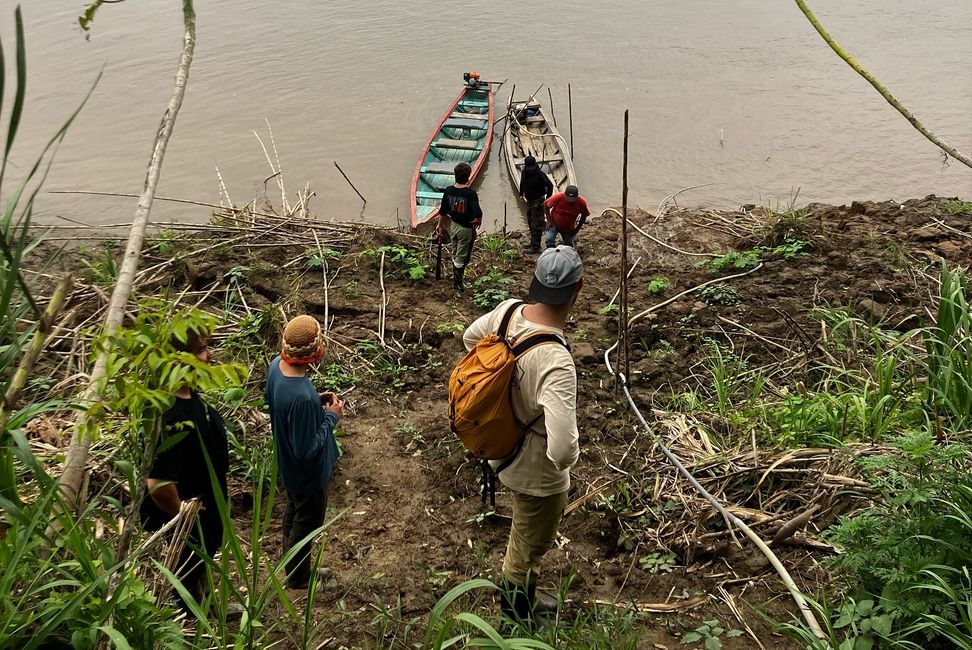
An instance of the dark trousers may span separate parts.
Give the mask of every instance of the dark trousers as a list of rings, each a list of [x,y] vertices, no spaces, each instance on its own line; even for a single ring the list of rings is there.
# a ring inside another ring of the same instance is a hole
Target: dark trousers
[[[527,211],[527,220],[531,238],[531,245],[537,249],[540,245],[544,230],[545,222],[544,204],[545,199],[540,197],[539,199],[528,200]]]
[[[287,501],[283,522],[283,546],[284,554],[323,524],[327,505],[327,487],[319,492],[311,494],[296,494],[286,489]],[[287,585],[294,588],[306,588],[310,578],[312,542],[309,540],[286,565]]]
[[[184,545],[174,572],[184,587],[196,602],[200,602],[205,594],[207,583],[207,566],[203,555],[213,558],[222,546],[224,532],[217,505],[209,502],[197,517],[197,526]],[[143,522],[145,529],[153,532],[157,530],[169,520],[161,517]],[[181,608],[187,612],[191,611],[183,598],[174,590]]]
[[[222,546],[224,530],[216,504],[210,504],[199,513],[196,533],[188,540],[180,558],[180,567],[184,567],[177,574],[189,593],[199,602],[204,595],[207,585],[207,566],[202,553],[204,552],[206,557],[213,558]]]

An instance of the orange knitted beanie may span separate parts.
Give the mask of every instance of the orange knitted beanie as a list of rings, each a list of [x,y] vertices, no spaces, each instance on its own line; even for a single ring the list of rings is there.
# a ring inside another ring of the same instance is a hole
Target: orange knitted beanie
[[[321,327],[317,320],[308,315],[300,315],[291,320],[285,327],[283,338],[283,348],[281,354],[283,360],[293,365],[305,365],[314,363],[322,358],[324,349]]]

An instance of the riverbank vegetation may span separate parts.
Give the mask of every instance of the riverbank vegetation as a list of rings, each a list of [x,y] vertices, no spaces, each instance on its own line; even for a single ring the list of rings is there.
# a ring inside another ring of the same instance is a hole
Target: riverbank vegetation
[[[495,513],[481,507],[473,465],[445,427],[444,387],[465,325],[504,296],[525,295],[533,261],[517,254],[515,236],[492,235],[477,253],[469,294],[458,300],[432,279],[433,249],[428,239],[369,226],[302,220],[255,203],[216,211],[210,226],[161,229],[149,242],[121,336],[99,342],[92,334],[113,277],[105,252],[115,245],[102,238],[58,254],[55,232],[33,250],[23,274],[41,306],[64,268],[75,281],[7,428],[16,493],[6,492],[2,554],[17,571],[4,574],[7,639],[60,639],[84,648],[124,637],[132,647],[181,643],[190,648],[283,643],[297,647],[438,647],[454,637],[468,645],[498,624],[493,590],[508,524],[502,499]],[[634,212],[631,222],[656,239],[634,235],[630,305],[638,312],[712,280],[750,273],[688,294],[631,325],[631,387],[654,431],[641,429],[620,400],[601,358],[616,338],[617,219],[607,215],[590,225],[581,244],[587,283],[568,331],[578,365],[583,451],[563,528],[541,586],[562,595],[557,627],[506,632],[557,647],[753,647],[961,647],[969,637],[969,416],[972,356],[964,265],[969,216],[952,202],[932,198],[904,203],[775,210]],[[141,537],[129,524],[146,462],[145,423],[165,405],[165,376],[185,360],[155,353],[177,314],[213,320],[220,372],[198,379],[231,425],[232,502],[224,517],[236,532],[218,559],[214,601],[199,604],[200,624],[188,626],[154,598],[171,587],[172,575],[155,563],[162,540]],[[280,585],[279,503],[262,399],[262,375],[286,318],[305,311],[328,323],[329,352],[314,381],[347,395],[350,408],[340,439],[344,453],[332,490],[333,511],[320,561],[336,570],[339,588],[300,598]],[[82,512],[57,514],[55,476],[87,358],[97,346],[112,350],[113,382],[107,401],[86,407],[97,426]],[[657,452],[662,440],[710,492],[768,541],[813,603],[829,641],[813,640],[765,560],[701,500]],[[225,602],[243,602],[248,612],[241,623],[224,620]],[[476,647],[518,647],[496,639]]]

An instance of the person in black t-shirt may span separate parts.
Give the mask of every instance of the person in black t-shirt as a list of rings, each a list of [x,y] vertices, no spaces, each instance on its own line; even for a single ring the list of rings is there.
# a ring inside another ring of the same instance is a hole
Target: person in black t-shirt
[[[544,201],[552,196],[554,189],[553,184],[537,163],[534,156],[526,156],[520,179],[520,197],[527,205],[527,220],[531,238],[530,243],[523,246],[524,252],[538,253],[545,227]]]
[[[466,267],[470,261],[477,229],[482,223],[482,213],[477,193],[470,187],[471,167],[467,162],[457,164],[454,170],[456,181],[455,185],[445,188],[440,206],[436,236],[441,238],[445,232],[446,218],[451,219],[450,235],[453,261],[453,288],[458,293],[462,293],[465,287],[463,279]]]
[[[183,549],[176,574],[191,596],[199,603],[206,587],[206,565],[199,553],[204,552],[210,558],[222,547],[224,531],[217,500],[227,501],[228,444],[224,422],[220,415],[195,392],[185,387],[175,392],[175,402],[164,414],[163,433],[158,446],[158,451],[146,481],[148,492],[140,507],[142,524],[148,531],[156,531],[178,514],[183,500],[198,498],[201,503],[196,530]],[[206,337],[200,333],[190,332],[185,343],[174,339],[172,344],[177,350],[194,354],[201,362],[210,363],[211,354]],[[236,615],[239,605],[231,604],[230,616]],[[206,456],[208,456],[216,481],[212,481]],[[190,611],[180,597],[180,603],[185,611]]]

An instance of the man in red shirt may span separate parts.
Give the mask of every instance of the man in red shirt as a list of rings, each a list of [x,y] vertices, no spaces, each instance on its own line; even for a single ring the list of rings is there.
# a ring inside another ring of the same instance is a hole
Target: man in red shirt
[[[565,245],[574,247],[575,236],[583,225],[590,213],[585,199],[579,195],[578,188],[573,185],[568,185],[564,192],[557,193],[546,200],[545,205],[547,228],[545,235],[546,248],[552,248],[556,246],[556,237],[559,232]]]

